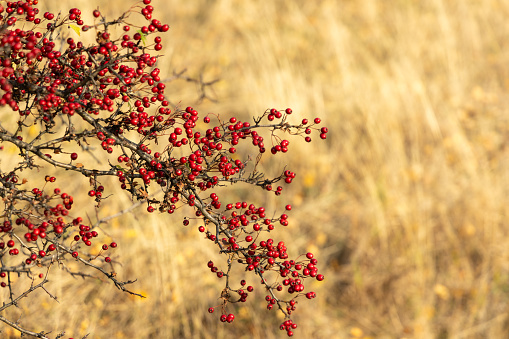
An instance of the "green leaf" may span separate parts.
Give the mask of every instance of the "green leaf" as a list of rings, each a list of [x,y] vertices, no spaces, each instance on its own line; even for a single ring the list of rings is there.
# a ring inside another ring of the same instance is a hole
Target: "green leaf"
[[[113,167],[117,170],[123,171],[124,172],[128,172],[128,170],[123,168],[119,165],[114,165]]]
[[[69,27],[73,29],[78,35],[79,37],[80,35],[80,28],[77,26],[73,24],[70,24]]]
[[[142,40],[144,47],[146,44],[146,34],[145,34],[140,30],[136,31],[141,35],[141,42]]]

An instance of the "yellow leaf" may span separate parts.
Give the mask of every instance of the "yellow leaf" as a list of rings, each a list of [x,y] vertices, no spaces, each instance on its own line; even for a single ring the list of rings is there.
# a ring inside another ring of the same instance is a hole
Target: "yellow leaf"
[[[434,291],[438,296],[440,298],[444,300],[448,300],[450,296],[449,289],[445,286],[441,284],[436,284],[434,287]]]
[[[15,145],[11,144],[9,144],[6,149],[7,153],[12,154],[16,154],[18,153],[18,149]]]
[[[81,321],[80,328],[80,332],[86,332],[88,328],[90,325],[90,323],[88,319],[84,319]]]
[[[320,246],[324,245],[327,240],[327,235],[323,232],[321,232],[317,234],[316,239],[318,245]],[[315,253],[314,251],[313,253]]]
[[[250,313],[248,309],[246,309],[248,308],[244,306],[239,309],[239,316],[244,317],[245,317],[249,316],[249,312]]]
[[[362,329],[361,329],[357,327],[353,327],[352,329],[351,327],[350,333],[353,337],[357,337],[358,338],[362,336],[363,334],[363,333]]]
[[[70,24],[69,27],[73,29],[78,35],[79,37],[80,35],[80,28],[77,26],[73,24]]]
[[[34,125],[30,126],[30,127],[28,131],[28,133],[30,137],[34,137],[38,135],[39,131],[39,130],[38,126]]]
[[[97,310],[98,309],[102,309],[104,306],[104,305],[103,301],[99,298],[95,298],[93,301],[93,303]]]
[[[315,183],[315,175],[312,173],[306,173],[304,177],[304,186],[308,188],[313,186]]]
[[[96,243],[90,250],[90,254],[96,256],[94,255],[98,255],[101,252],[102,246],[100,243]]]
[[[124,235],[128,238],[136,238],[138,236],[138,232],[137,231],[133,229],[129,229],[124,232]]]

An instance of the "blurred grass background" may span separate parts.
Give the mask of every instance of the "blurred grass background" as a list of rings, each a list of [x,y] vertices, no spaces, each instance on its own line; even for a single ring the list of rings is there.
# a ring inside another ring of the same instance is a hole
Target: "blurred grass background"
[[[508,113],[509,59],[509,2],[500,0],[470,1],[451,0],[324,1],[153,0],[157,18],[172,26],[163,39],[164,57],[158,61],[163,74],[186,68],[190,76],[204,75],[205,80],[221,79],[210,93],[218,102],[207,101],[195,106],[202,114],[211,112],[242,117],[257,116],[267,108],[293,108],[295,119],[319,116],[330,131],[327,142],[292,140],[291,153],[264,164],[266,172],[277,171],[286,164],[298,174],[294,185],[285,192],[284,199],[293,203],[289,228],[277,234],[290,247],[290,257],[313,250],[326,282],[310,286],[319,294],[315,301],[301,302],[293,320],[299,324],[295,338],[509,338],[509,238],[507,207],[509,203]],[[24,312],[21,323],[34,330],[64,330],[76,338],[91,332],[90,338],[274,338],[286,335],[276,327],[282,321],[264,308],[263,291],[236,310],[235,324],[225,326],[206,310],[216,304],[223,283],[207,271],[207,260],[222,261],[213,247],[202,240],[195,227],[183,228],[180,216],[148,215],[142,206],[133,213],[114,220],[104,231],[120,244],[114,257],[119,278],[139,280],[132,288],[149,296],[143,300],[127,297],[108,283],[74,279],[54,268],[50,290],[60,298],[58,304],[42,293],[9,313],[14,316]],[[49,7],[54,11],[79,5],[88,21],[97,5],[107,17],[117,17],[132,1],[41,1],[41,8]],[[194,104],[196,89],[183,81],[172,83],[166,92],[172,101]],[[241,186],[230,199],[248,199],[270,206],[280,206],[283,202]],[[59,177],[58,182],[80,201],[88,203],[86,179],[74,180]],[[101,218],[131,205],[126,194],[119,192],[98,211]]]

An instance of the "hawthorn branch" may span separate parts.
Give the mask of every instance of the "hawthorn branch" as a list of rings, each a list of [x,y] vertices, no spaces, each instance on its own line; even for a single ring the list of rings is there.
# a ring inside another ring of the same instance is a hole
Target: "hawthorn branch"
[[[11,302],[6,304],[4,303],[0,308],[0,312],[1,312],[7,308],[18,304],[20,300],[26,297],[31,293],[37,289],[43,287],[43,285],[47,283],[48,282],[47,277],[47,273],[44,279],[44,280],[39,283],[40,284],[34,285],[32,284],[28,289],[16,298],[11,301]],[[48,266],[48,272],[49,270],[50,266],[49,268]]]
[[[91,267],[97,270],[102,273],[115,284],[116,287],[122,291],[132,295],[137,296],[143,298],[147,298],[141,294],[131,291],[124,286],[130,284],[137,282],[137,280],[120,281],[115,278],[116,272],[109,273],[102,268],[78,256],[76,259],[87,266]],[[64,246],[60,245],[61,244],[56,244],[58,248],[69,254],[72,254],[72,251]]]
[[[102,223],[107,223],[109,220],[114,219],[132,211],[147,201],[146,199],[141,199],[143,200],[139,200],[133,204],[129,207],[119,212],[109,216],[102,218],[96,222],[94,226],[97,226]]]
[[[0,315],[0,320],[13,328],[17,330],[23,334],[32,336],[37,338],[44,339],[50,339],[46,334],[45,332],[40,332],[38,333],[25,329],[16,323],[15,323]]]
[[[67,164],[62,162],[57,161],[49,157],[40,150],[38,146],[33,145],[20,140],[5,130],[1,130],[0,133],[0,141],[6,141],[11,143],[17,146],[21,150],[35,154],[39,158],[55,166],[68,170],[79,172],[86,176],[99,175],[116,175],[116,170],[112,169],[108,171],[100,170],[96,170],[88,169],[84,167],[79,167],[71,164]]]

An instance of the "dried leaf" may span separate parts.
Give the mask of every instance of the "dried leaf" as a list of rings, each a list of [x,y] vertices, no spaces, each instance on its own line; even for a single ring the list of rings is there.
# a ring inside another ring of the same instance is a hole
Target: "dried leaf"
[[[84,167],[85,166],[81,163],[77,163],[76,165],[75,163],[75,167],[80,168]]]
[[[140,188],[141,189],[138,189],[137,193],[144,198],[148,198],[148,193],[144,190]]]

